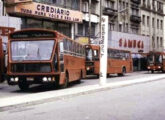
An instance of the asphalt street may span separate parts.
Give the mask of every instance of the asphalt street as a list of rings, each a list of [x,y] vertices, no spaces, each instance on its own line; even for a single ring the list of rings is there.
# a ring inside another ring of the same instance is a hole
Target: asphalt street
[[[114,89],[110,89],[103,91],[99,91],[95,93],[66,98],[64,99],[37,105],[22,107],[2,112],[0,112],[0,119],[11,120],[48,120],[164,120],[165,116],[165,89],[165,80],[160,80],[152,82],[139,84]]]
[[[9,86],[6,82],[1,84],[0,85],[0,98],[5,98],[9,97],[18,96],[29,94],[33,94],[38,93],[49,91],[59,91],[62,89],[57,89],[50,85],[35,85],[31,86],[29,90],[25,92],[19,91],[21,90],[17,87],[19,86]],[[144,71],[142,72],[138,72],[128,73],[124,76],[123,77],[119,77],[116,75],[111,75],[108,79],[107,77],[107,81],[108,83],[121,82],[119,81],[133,80],[138,78],[141,79],[139,78],[150,77],[151,75],[154,76],[158,76],[163,73],[156,73],[152,74],[147,72],[148,71]],[[83,79],[81,83],[79,84],[75,83],[71,83],[69,87],[72,88],[84,86],[97,84],[99,83],[99,79],[98,78],[97,80],[95,76],[90,76],[86,79]]]

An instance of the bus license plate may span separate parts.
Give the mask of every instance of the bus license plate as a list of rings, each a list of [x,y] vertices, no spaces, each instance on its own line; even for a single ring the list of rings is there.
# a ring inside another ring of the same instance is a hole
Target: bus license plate
[[[33,81],[35,79],[31,77],[27,77],[26,80],[29,81]]]

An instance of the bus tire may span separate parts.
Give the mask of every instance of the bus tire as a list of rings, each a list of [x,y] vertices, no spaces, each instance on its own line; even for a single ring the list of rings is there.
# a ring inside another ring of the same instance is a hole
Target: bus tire
[[[18,85],[21,91],[25,91],[29,89],[29,84],[25,81],[21,81],[23,82],[19,82]]]
[[[69,83],[69,75],[67,71],[65,74],[65,82],[62,86],[61,84],[61,89],[67,88]]]
[[[56,78],[55,76],[55,81],[53,85],[53,87],[57,88],[58,90],[59,86],[59,76],[57,76]]]
[[[83,73],[81,69],[80,76],[80,77],[77,81],[77,83],[81,83],[81,79],[83,78]]]
[[[118,76],[124,76],[126,72],[126,68],[124,66],[122,69],[122,73],[118,73]]]
[[[154,73],[154,70],[151,70],[151,73]]]
[[[96,78],[99,79],[100,75],[98,74],[97,73]]]

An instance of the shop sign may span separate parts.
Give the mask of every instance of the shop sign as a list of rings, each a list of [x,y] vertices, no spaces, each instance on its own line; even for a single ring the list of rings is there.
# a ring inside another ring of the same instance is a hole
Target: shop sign
[[[25,4],[18,4],[14,6],[11,6],[7,8],[7,12],[11,14],[17,14],[26,16],[30,16],[46,18],[51,19],[64,21],[73,22],[82,22],[83,14],[82,12],[71,10],[63,8],[53,6],[45,4],[44,4],[33,2]]]
[[[88,44],[89,38],[87,37],[79,37],[75,40],[78,42],[84,45]]]
[[[124,33],[113,31],[112,30],[109,34],[108,42],[108,46],[112,48],[127,50],[132,51],[130,52],[137,53],[142,52],[147,53],[149,52],[149,48],[150,38],[146,36],[136,35],[134,34]]]

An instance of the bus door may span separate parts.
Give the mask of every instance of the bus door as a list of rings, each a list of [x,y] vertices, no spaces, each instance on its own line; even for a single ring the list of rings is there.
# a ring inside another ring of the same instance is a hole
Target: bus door
[[[64,65],[64,46],[63,41],[60,41],[58,45],[59,49],[59,61],[60,75],[60,84],[63,84],[65,82],[65,78]]]
[[[86,69],[87,75],[92,74],[94,74],[94,66],[93,55],[93,51],[90,47],[86,46]],[[87,47],[88,47],[88,48],[87,49]]]

